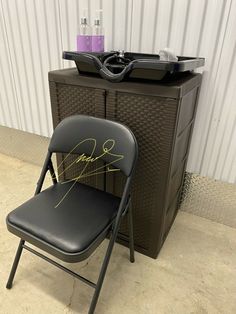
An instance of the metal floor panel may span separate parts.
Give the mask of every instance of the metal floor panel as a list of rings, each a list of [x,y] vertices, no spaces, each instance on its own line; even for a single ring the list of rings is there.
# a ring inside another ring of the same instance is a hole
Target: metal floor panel
[[[203,217],[208,219],[231,227],[236,228],[236,184],[227,183],[206,177],[201,176],[196,174],[186,173],[183,191],[182,203],[180,209],[187,212]]]

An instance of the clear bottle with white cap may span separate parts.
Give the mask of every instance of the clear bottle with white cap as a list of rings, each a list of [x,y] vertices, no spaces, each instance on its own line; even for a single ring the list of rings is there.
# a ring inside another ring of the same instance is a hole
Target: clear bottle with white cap
[[[81,17],[81,22],[78,28],[77,43],[77,51],[82,52],[91,52],[92,50],[92,32],[91,28],[88,23],[87,13],[87,9],[84,9],[84,13],[82,19]]]
[[[97,10],[96,13],[96,17],[94,21],[94,25],[92,31],[92,51],[95,52],[104,52],[104,30],[102,26],[100,15],[102,14],[102,10]]]

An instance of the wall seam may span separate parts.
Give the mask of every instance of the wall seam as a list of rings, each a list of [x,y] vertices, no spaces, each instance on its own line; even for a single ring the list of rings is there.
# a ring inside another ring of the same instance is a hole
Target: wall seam
[[[131,52],[132,42],[132,29],[133,25],[132,27],[133,23],[133,0],[131,0],[131,7],[130,22],[130,27],[129,42],[129,49]]]
[[[60,0],[57,1],[58,5],[58,12],[59,28],[59,35],[61,43],[61,47],[63,51],[63,45],[62,30],[62,26],[61,17],[61,13]],[[64,60],[63,58],[62,65],[64,69],[65,67]]]
[[[11,73],[13,85],[15,97],[16,103],[16,108],[18,112],[18,119],[17,119],[19,123],[20,128],[23,129],[22,120],[21,121],[20,110],[19,101],[17,93],[15,78],[13,69],[13,65],[11,53],[9,43],[8,33],[7,30],[5,16],[5,12],[4,12],[2,0],[0,0],[2,12],[4,28],[6,36],[6,40],[7,48],[9,55],[10,73]]]

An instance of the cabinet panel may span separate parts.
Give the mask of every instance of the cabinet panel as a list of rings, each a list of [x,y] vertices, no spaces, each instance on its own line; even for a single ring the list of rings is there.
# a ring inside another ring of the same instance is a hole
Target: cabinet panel
[[[183,161],[187,156],[189,144],[189,140],[192,129],[190,124],[190,126],[184,130],[185,131],[181,133],[181,135],[176,137],[175,147],[174,150],[172,167],[171,176],[174,176],[178,170],[181,165],[181,164]]]
[[[187,94],[182,98],[179,116],[178,129],[178,135],[186,128],[193,118],[194,116],[196,100],[197,93],[198,89],[196,88],[194,88]]]
[[[170,203],[171,205],[172,203],[174,198],[176,197],[178,191],[179,192],[181,190],[181,186],[183,182],[183,175],[186,165],[186,161],[184,160],[180,165],[179,163],[179,167],[175,174],[171,177],[170,176],[169,184],[167,206],[168,209],[166,210],[168,211]]]
[[[69,116],[77,114],[83,114],[103,118],[105,117],[105,90],[79,86],[50,82],[50,89],[52,108],[54,129],[60,121]],[[57,166],[61,165],[58,170],[59,174],[59,179],[63,181],[75,178],[77,178],[81,172],[84,165],[75,162],[78,155],[74,154],[68,156],[65,154],[57,154]],[[104,175],[95,175],[79,179],[79,182],[81,182],[100,189],[104,190]],[[97,169],[103,165],[102,161],[98,160],[89,164],[86,170],[88,172]]]
[[[180,194],[179,192],[174,199],[175,200],[172,200],[171,204],[166,214],[165,223],[165,228],[163,238],[164,241],[166,237],[173,222],[178,209],[178,206]]]
[[[140,251],[145,250],[147,255],[154,257],[157,253],[158,242],[161,246],[161,235],[160,231],[164,214],[165,198],[165,194],[168,177],[172,147],[175,133],[175,129],[178,101],[174,99],[139,95],[121,92],[115,92],[109,91],[107,96],[106,115],[107,118],[123,123],[132,129],[137,139],[139,147],[139,157],[132,187],[132,198],[134,217],[134,236],[136,249]],[[120,173],[116,173],[107,175],[107,187],[108,191],[120,196],[122,189],[122,185],[124,181]],[[128,235],[127,220],[121,226],[121,234]]]

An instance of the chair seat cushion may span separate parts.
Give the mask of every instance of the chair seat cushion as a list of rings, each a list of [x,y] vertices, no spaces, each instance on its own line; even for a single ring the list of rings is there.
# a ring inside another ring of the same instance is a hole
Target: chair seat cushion
[[[58,183],[46,189],[23,204],[11,212],[7,218],[7,223],[10,227],[9,230],[14,233],[14,227],[21,231],[21,235],[27,233],[27,240],[30,234],[39,240],[66,253],[78,253],[88,248],[105,229],[111,224],[117,213],[120,201],[121,199],[110,194],[82,184],[73,182]]]

